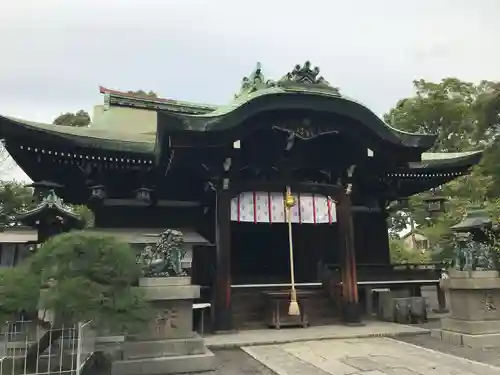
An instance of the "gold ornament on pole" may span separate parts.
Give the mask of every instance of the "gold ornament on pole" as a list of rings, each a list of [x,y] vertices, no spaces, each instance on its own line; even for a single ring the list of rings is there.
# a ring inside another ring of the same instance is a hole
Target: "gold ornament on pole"
[[[292,207],[296,205],[296,201],[291,192],[291,188],[287,186],[285,196],[285,205],[286,209],[288,230],[289,240],[289,249],[290,265],[291,287],[291,297],[288,314],[295,316],[300,316],[300,309],[297,300],[297,295],[295,287],[294,265],[293,246],[292,228],[291,217],[291,211]]]

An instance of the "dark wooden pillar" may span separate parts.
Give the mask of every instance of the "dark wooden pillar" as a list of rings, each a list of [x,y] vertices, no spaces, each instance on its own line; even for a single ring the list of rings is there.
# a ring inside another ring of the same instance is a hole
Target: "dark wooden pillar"
[[[339,233],[341,253],[342,300],[342,318],[346,323],[355,324],[361,322],[361,314],[358,296],[356,259],[355,254],[354,233],[352,213],[352,205],[349,195],[342,194],[337,204],[337,220],[339,228]]]
[[[231,304],[231,274],[230,249],[231,245],[230,230],[230,214],[231,200],[232,196],[230,192],[226,190],[221,190],[217,192],[216,205],[216,254],[215,277],[213,299],[213,321],[215,331],[229,331],[233,329],[232,323]]]

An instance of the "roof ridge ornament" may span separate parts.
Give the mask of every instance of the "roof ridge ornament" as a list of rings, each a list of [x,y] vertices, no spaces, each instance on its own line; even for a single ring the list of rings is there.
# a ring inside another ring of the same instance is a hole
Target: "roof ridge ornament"
[[[71,211],[72,211],[69,207],[65,206],[62,199],[57,195],[53,189],[51,189],[48,193],[43,199],[41,203],[44,204],[44,203],[48,205],[48,207],[59,206],[66,209],[66,208]]]
[[[310,61],[306,61],[303,65],[297,64],[292,71],[288,73],[278,81],[278,85],[284,88],[291,88],[290,86],[300,85],[309,86],[314,86],[310,88],[319,88],[326,91],[340,95],[339,89],[337,87],[333,87],[324,77],[319,75],[321,69],[317,66],[313,67]]]
[[[256,67],[252,73],[248,77],[244,76],[242,80],[240,92],[235,95],[235,100],[243,95],[248,95],[259,90],[273,87],[277,86],[275,82],[270,80],[265,81],[265,77],[262,71],[262,64],[259,62],[257,62]]]

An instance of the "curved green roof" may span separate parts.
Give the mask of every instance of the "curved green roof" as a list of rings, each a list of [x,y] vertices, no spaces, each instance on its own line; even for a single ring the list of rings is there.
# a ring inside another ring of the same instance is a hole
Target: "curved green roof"
[[[415,162],[417,163],[410,162],[408,166],[412,169],[436,168],[437,169],[444,168],[448,166],[455,167],[469,167],[479,163],[483,154],[482,149],[477,151],[453,152],[437,152],[423,153],[421,157],[421,162]]]
[[[186,114],[158,111],[158,123],[166,132],[173,131],[224,131],[238,127],[247,119],[259,113],[268,111],[300,109],[333,113],[355,119],[364,126],[370,129],[382,138],[399,145],[428,149],[434,144],[437,136],[425,134],[413,134],[401,131],[392,127],[385,123],[369,109],[357,101],[340,95],[339,90],[331,85],[322,77],[318,77],[319,68],[311,68],[310,62],[306,62],[303,66],[297,65],[294,70],[278,81],[266,81],[259,64],[250,77],[244,77],[241,90],[229,104],[203,114]]]

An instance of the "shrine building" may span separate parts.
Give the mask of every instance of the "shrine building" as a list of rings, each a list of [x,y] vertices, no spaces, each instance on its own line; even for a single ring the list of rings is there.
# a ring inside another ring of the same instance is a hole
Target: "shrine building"
[[[265,291],[287,290],[290,286],[289,244],[284,193],[288,186],[296,201],[291,213],[296,288],[320,295],[324,288],[324,269],[338,270],[339,296],[312,300],[311,323],[317,314],[352,322],[360,321],[364,308],[360,303],[359,270],[390,266],[387,209],[391,202],[434,188],[468,172],[481,159],[481,152],[429,153],[438,136],[431,134],[410,134],[389,126],[364,105],[343,95],[319,75],[319,70],[306,61],[276,81],[266,79],[260,66],[243,80],[239,91],[227,105],[220,106],[138,96],[101,87],[105,104],[94,107],[93,123],[86,128],[44,124],[0,115],[0,135],[13,158],[38,187],[49,186],[64,203],[88,205],[95,214],[95,230],[136,234],[129,242],[141,244],[166,227],[182,230],[190,248],[192,282],[203,286],[203,299],[212,304],[211,317],[214,331],[226,331],[262,322],[260,296]]]

